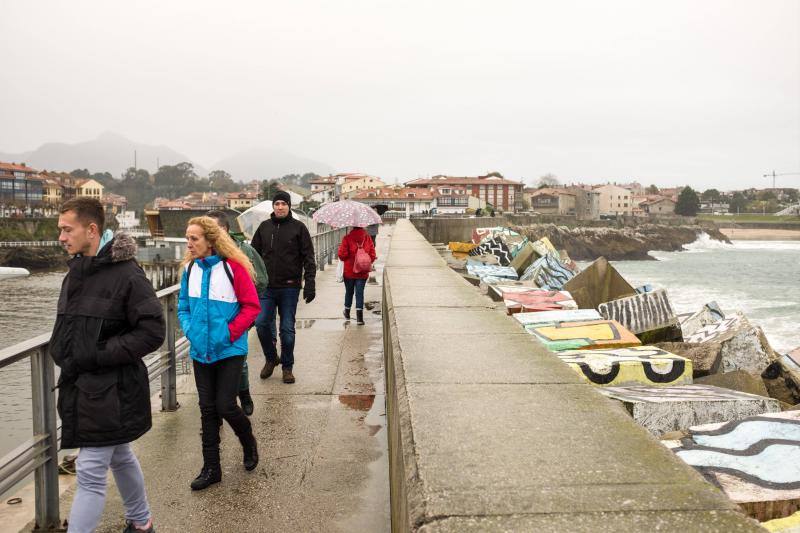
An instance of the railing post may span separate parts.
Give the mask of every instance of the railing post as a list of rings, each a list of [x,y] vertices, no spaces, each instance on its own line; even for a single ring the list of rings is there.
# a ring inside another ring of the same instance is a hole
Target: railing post
[[[176,314],[176,294],[172,293],[165,298],[163,305],[166,328],[166,356],[168,360],[168,369],[161,376],[161,385],[162,411],[174,411],[178,409],[177,396],[177,375],[175,326]]]
[[[34,351],[30,356],[31,366],[32,418],[34,435],[45,435],[46,439],[38,446],[45,461],[34,471],[35,489],[35,530],[57,530],[61,527],[59,513],[58,457],[57,422],[55,395],[54,363],[49,356],[47,344]]]

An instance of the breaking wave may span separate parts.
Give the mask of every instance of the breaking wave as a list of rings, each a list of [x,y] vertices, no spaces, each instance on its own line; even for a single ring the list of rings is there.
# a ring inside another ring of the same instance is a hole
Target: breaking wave
[[[698,234],[698,239],[689,244],[683,245],[684,250],[691,252],[702,252],[712,250],[727,250],[734,249],[735,245],[726,243],[712,238],[705,232]]]

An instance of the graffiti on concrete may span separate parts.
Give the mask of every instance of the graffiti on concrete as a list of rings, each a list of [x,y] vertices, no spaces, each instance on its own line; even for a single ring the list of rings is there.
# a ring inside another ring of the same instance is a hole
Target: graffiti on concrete
[[[506,266],[467,263],[467,271],[469,275],[476,276],[482,279],[489,276],[493,277],[513,280],[517,280],[517,275],[513,268]]]
[[[449,242],[448,247],[452,252],[461,253],[468,253],[472,251],[476,246],[476,245],[472,243],[454,242]]]
[[[553,291],[542,289],[529,290],[529,291],[513,293],[504,293],[503,297],[508,313],[551,311],[569,309],[577,309],[577,306],[569,293],[564,291]]]
[[[534,336],[548,348],[553,351],[592,349],[597,348],[610,348],[636,346],[641,344],[638,338],[616,321],[601,320],[597,321],[577,322],[564,322],[554,325],[526,328],[528,332]]]
[[[691,361],[661,349],[650,346],[599,350],[573,350],[558,352],[557,356],[575,370],[587,381],[593,384],[603,386],[644,385],[652,385],[656,386],[692,384],[692,368]]]
[[[689,428],[689,437],[682,439],[681,444],[672,448],[676,455],[702,473],[707,479],[721,488],[731,500],[739,504],[752,516],[761,520],[780,518],[794,512],[800,502],[800,411],[788,411],[783,413],[766,414],[720,424],[711,424]]]
[[[725,316],[715,301],[713,301],[706,304],[698,311],[692,314],[688,314],[679,316],[679,320],[682,331],[684,337],[687,337],[695,333],[699,330],[709,325],[723,320]]]
[[[574,272],[564,265],[556,255],[545,255],[536,260],[528,267],[520,278],[522,280],[533,280],[539,287],[552,290],[561,290],[567,282],[575,276]]]
[[[516,320],[525,327],[530,326],[537,326],[551,325],[563,322],[574,322],[602,320],[603,319],[596,310],[581,310],[573,307],[569,309],[546,311],[517,313],[513,315]],[[574,301],[570,300],[574,306]],[[563,304],[563,301],[558,303]]]
[[[701,328],[692,334],[685,338],[685,341],[691,343],[714,342],[729,334],[734,330],[740,326],[741,322],[744,317],[740,313],[707,325]]]
[[[503,266],[509,266],[513,258],[509,249],[501,239],[497,238],[487,238],[479,245],[469,252],[469,256],[475,256],[492,255],[498,258],[499,264]]]
[[[531,243],[532,247],[538,256],[542,257],[548,255],[553,255],[558,256],[558,252],[551,242],[546,236],[540,239]]]
[[[715,342],[721,344],[721,372],[729,372],[735,370],[743,370],[760,373],[766,369],[778,356],[771,347],[760,327],[753,326],[742,313],[737,313],[718,322],[705,326],[684,340],[690,343],[698,343]]]
[[[706,385],[677,385],[669,387],[641,386],[606,387],[597,389],[603,394],[622,403],[635,421],[657,436],[669,431],[685,430],[692,426],[700,424],[740,420],[747,417],[780,411],[780,403],[774,399]]]
[[[677,327],[678,321],[664,289],[659,289],[654,291],[623,298],[600,304],[598,310],[604,318],[616,320],[637,335],[647,332],[652,332],[651,336],[659,336],[655,339],[647,338],[647,342],[681,340],[681,330]]]
[[[570,292],[580,308],[585,309],[596,309],[600,304],[620,298],[636,295],[636,291],[608,262],[605,258],[601,257],[564,284],[563,289]]]

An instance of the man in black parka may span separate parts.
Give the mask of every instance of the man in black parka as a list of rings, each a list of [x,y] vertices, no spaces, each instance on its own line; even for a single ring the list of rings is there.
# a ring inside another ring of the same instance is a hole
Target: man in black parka
[[[316,267],[313,243],[307,226],[292,216],[290,195],[284,191],[277,191],[272,200],[273,212],[268,220],[262,222],[253,237],[251,245],[263,258],[269,278],[267,290],[260,298],[262,310],[255,323],[258,336],[267,362],[259,374],[262,379],[270,377],[278,363],[277,342],[275,335],[276,314],[280,314],[280,330],[282,378],[284,383],[295,383],[295,377],[293,373],[295,334],[295,315],[301,289],[306,303],[310,303],[315,297],[315,283]]]
[[[105,497],[107,470],[111,468],[126,507],[127,531],[153,531],[141,468],[129,445],[151,428],[151,411],[148,372],[141,358],[159,348],[166,336],[161,306],[150,283],[135,260],[136,244],[130,236],[122,233],[113,238],[110,231],[103,233],[104,217],[102,204],[95,199],[80,197],[64,202],[59,215],[59,240],[73,257],[68,262],[69,270],[63,281],[50,348],[52,357],[61,370],[58,382],[58,411],[62,421],[62,448],[81,448],[77,460],[78,486],[69,519],[69,531],[94,531],[101,516]]]

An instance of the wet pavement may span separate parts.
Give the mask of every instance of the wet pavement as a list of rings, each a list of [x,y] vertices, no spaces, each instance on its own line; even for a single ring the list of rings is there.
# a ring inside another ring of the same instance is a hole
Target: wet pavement
[[[373,310],[365,310],[365,327],[342,318],[344,286],[335,282],[335,266],[326,266],[326,270],[317,274],[317,298],[309,305],[298,305],[294,373],[298,382],[292,385],[282,384],[279,367],[267,381],[258,378],[264,359],[254,330],[250,336],[250,386],[256,409],[251,419],[259,445],[260,463],[252,473],[244,471],[240,444],[226,423],[222,433],[223,482],[199,492],[192,492],[188,485],[201,469],[200,416],[192,378],[180,387],[179,400],[182,407],[175,413],[155,413],[153,429],[134,445],[143,467],[156,528],[160,532],[389,531],[389,491],[382,336],[380,309],[382,268],[391,228],[386,227],[378,240],[379,258],[374,275],[378,283],[366,284],[365,299]],[[110,477],[108,497],[100,532],[119,532],[124,526],[122,502]],[[62,499],[62,516],[68,516],[72,489]]]

